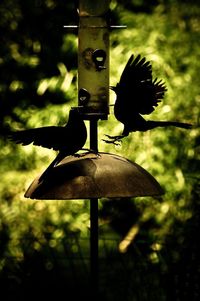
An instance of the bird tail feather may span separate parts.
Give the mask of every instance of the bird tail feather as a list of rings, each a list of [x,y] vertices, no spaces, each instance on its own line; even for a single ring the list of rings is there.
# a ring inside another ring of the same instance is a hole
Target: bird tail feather
[[[59,153],[56,157],[50,164],[42,174],[39,178],[38,181],[39,183],[47,178],[50,174],[54,166],[56,166],[64,157],[63,155]]]
[[[153,128],[158,127],[165,127],[172,126],[186,129],[190,129],[192,128],[192,124],[180,122],[170,121],[148,121],[148,126],[153,129]]]

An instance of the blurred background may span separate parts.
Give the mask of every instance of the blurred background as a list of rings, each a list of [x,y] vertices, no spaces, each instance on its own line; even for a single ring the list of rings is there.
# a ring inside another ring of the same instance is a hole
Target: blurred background
[[[200,105],[199,73],[200,67],[200,8],[198,1],[162,0],[113,0],[110,5],[111,11],[111,23],[115,25],[127,25],[127,29],[112,31],[110,35],[110,84],[115,86],[128,59],[131,54],[140,54],[152,63],[154,77],[162,78],[168,89],[163,101],[150,117],[155,120],[175,120],[195,124],[191,131],[171,128],[154,130],[144,133],[132,133],[118,146],[103,143],[104,134],[116,135],[120,133],[122,128],[113,116],[111,107],[108,121],[99,121],[99,150],[123,156],[139,164],[153,175],[165,191],[164,196],[157,198],[148,197],[142,198],[109,200],[103,199],[99,200],[99,261],[100,265],[99,278],[99,289],[102,300],[129,301],[200,300],[200,255],[198,234],[200,221],[200,135],[199,131]],[[30,184],[38,174],[42,172],[56,155],[54,151],[30,145],[23,147],[8,141],[7,134],[10,129],[19,130],[42,126],[66,124],[70,107],[77,105],[77,30],[66,30],[63,25],[78,24],[77,1],[41,0],[0,0],[0,34],[1,38],[0,57],[0,170],[1,174],[0,195],[0,283],[1,295],[5,294],[4,301],[21,301],[35,298],[39,300],[68,299],[71,293],[74,300],[88,298],[89,290],[89,200],[62,201],[58,200],[32,200],[24,198],[24,194]],[[110,91],[110,104],[114,103],[114,93]]]

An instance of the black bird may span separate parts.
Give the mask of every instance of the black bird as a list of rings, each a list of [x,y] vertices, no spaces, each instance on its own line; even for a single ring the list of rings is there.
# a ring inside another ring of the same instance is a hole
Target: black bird
[[[87,138],[87,130],[84,122],[77,108],[71,108],[69,115],[68,121],[65,127],[55,126],[50,126],[37,128],[14,132],[10,133],[9,138],[19,144],[26,145],[33,143],[34,145],[56,150],[60,152],[39,178],[39,182],[45,179],[47,175],[51,172],[52,168],[58,164],[61,160],[70,155],[75,155],[81,148],[82,150]]]
[[[131,55],[121,75],[119,83],[115,86],[110,87],[116,94],[116,100],[114,106],[114,114],[117,120],[121,122],[124,126],[122,134],[118,136],[112,136],[106,135],[110,140],[103,140],[108,143],[113,143],[129,135],[130,132],[150,130],[157,127],[162,127],[173,126],[188,129],[192,127],[192,124],[172,121],[157,121],[145,120],[141,115],[147,115],[153,112],[163,98],[166,91],[166,87],[162,80],[154,79],[152,77],[152,67],[150,62],[138,55],[134,59],[134,55]]]

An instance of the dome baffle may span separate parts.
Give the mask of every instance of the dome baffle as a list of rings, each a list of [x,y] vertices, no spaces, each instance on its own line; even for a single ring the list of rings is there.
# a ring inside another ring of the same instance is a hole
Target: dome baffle
[[[153,176],[140,166],[118,155],[106,153],[99,153],[99,155],[92,153],[84,153],[79,157],[69,156],[62,160],[60,164],[53,168],[52,172],[45,181],[38,182],[39,176],[34,180],[26,192],[24,197],[35,199],[64,199],[78,199],[99,198],[103,197],[110,198],[126,197],[147,196],[154,196],[163,194],[162,188],[160,186]]]

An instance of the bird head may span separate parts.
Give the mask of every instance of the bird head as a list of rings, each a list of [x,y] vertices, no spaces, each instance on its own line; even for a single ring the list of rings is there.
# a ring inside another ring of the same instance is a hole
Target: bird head
[[[76,118],[80,116],[80,112],[78,107],[71,107],[71,108],[69,112],[69,118]]]

